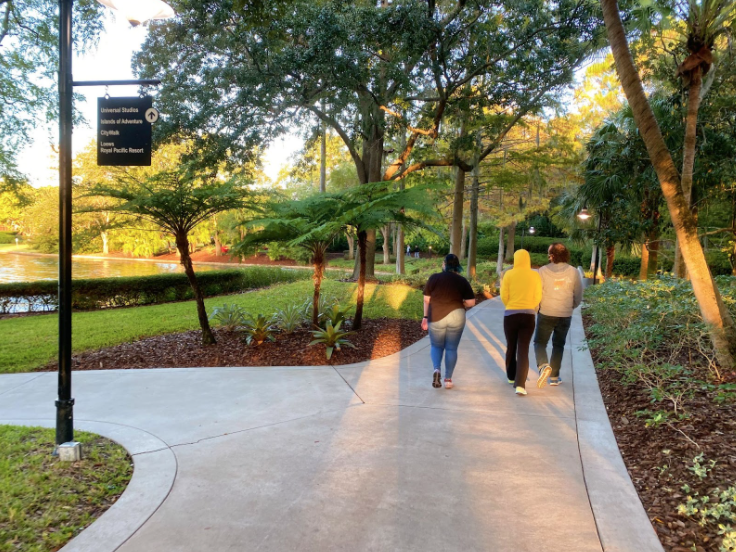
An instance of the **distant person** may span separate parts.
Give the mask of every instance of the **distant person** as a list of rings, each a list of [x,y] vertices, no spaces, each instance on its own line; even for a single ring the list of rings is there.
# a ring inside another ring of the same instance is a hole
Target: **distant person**
[[[411,257],[411,246],[409,245],[407,245],[406,250],[406,255],[407,257]]]
[[[550,263],[540,268],[539,272],[542,282],[542,298],[537,318],[534,339],[534,346],[539,375],[537,386],[541,388],[546,384],[548,376],[550,386],[557,386],[561,383],[560,370],[567,336],[571,323],[573,310],[581,304],[583,293],[582,284],[579,272],[569,264],[570,253],[563,243],[552,243],[548,249],[548,256]],[[552,337],[552,350],[551,363],[548,359],[547,346],[551,335]]]
[[[458,257],[452,253],[445,257],[442,266],[442,272],[431,275],[424,288],[424,315],[421,326],[424,331],[429,330],[431,358],[434,370],[432,384],[434,388],[441,388],[441,367],[443,352],[445,361],[445,372],[444,387],[450,390],[453,386],[452,377],[457,361],[457,351],[466,321],[466,310],[475,306],[475,295],[468,281],[459,274],[462,270]]]
[[[501,284],[501,297],[506,309],[504,315],[504,332],[507,344],[506,359],[506,369],[508,382],[514,385],[517,396],[523,396],[527,394],[525,387],[529,366],[529,348],[535,326],[535,317],[542,295],[542,285],[540,275],[531,268],[530,256],[527,250],[521,249],[514,253],[514,266],[504,273]]]
[[[414,249],[414,256],[415,258],[419,258],[420,256],[420,251],[418,246],[415,246]]]

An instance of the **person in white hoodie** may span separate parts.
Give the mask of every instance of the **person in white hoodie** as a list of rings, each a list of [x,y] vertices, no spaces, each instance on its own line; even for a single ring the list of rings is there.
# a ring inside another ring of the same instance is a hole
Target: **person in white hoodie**
[[[567,335],[570,328],[573,310],[581,304],[583,294],[581,278],[577,270],[569,264],[570,253],[563,243],[552,243],[548,250],[548,256],[551,262],[538,270],[542,281],[542,297],[537,317],[534,339],[534,346],[539,376],[536,386],[543,387],[548,379],[551,386],[558,386],[561,382],[560,371]],[[550,337],[552,337],[552,357],[548,360],[547,347]]]

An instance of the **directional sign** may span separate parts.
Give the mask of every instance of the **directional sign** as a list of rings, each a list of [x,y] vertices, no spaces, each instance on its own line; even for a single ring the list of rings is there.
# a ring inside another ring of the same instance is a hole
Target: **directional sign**
[[[152,97],[133,97],[111,98],[100,97],[98,101],[98,108],[97,165],[102,166],[151,166],[151,135],[152,123],[158,120],[158,111],[152,107]]]

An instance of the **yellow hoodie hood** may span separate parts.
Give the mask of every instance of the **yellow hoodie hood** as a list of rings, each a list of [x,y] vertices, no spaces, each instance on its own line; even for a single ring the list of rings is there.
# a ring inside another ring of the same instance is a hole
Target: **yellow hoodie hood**
[[[522,249],[515,252],[514,257],[514,267],[506,272],[501,282],[501,298],[507,310],[537,310],[542,296],[542,282],[539,273],[531,269],[531,260],[528,251]]]
[[[514,254],[514,269],[531,269],[531,262],[530,255],[528,251],[523,249],[519,249]]]

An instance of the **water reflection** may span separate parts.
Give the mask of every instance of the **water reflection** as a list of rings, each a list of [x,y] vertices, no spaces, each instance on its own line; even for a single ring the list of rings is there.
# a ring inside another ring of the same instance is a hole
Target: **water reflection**
[[[152,275],[166,273],[183,272],[183,267],[178,263],[169,261],[157,262],[130,260],[73,258],[72,265],[73,279],[99,278]],[[56,280],[58,276],[58,257],[54,255],[45,256],[9,252],[0,254],[0,283],[15,282],[25,282],[41,280]],[[199,272],[226,268],[220,265],[195,264],[195,270]]]

